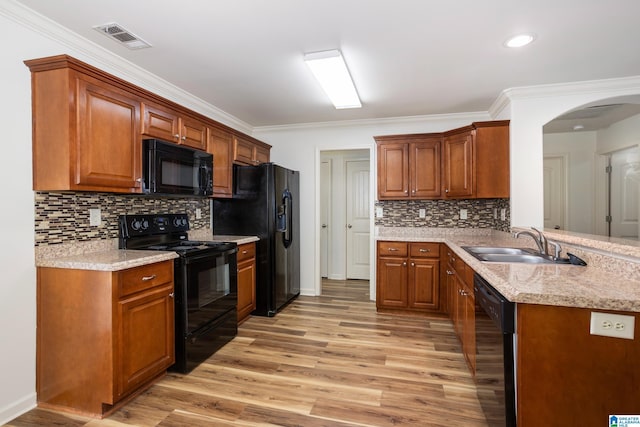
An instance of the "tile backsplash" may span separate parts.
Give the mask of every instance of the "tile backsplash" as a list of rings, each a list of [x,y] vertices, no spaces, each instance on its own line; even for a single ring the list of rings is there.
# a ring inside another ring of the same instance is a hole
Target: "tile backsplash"
[[[465,199],[461,200],[409,200],[377,201],[375,207],[383,209],[383,217],[375,217],[375,226],[392,227],[431,227],[454,228],[487,228],[508,232],[510,228],[510,206],[509,199]],[[467,209],[467,219],[460,219],[460,209]],[[419,218],[420,209],[425,209],[425,218]],[[505,209],[505,219],[501,220],[501,209]],[[497,218],[493,217],[495,212]]]
[[[35,192],[35,245],[40,246],[85,241],[118,238],[118,216],[122,214],[185,213],[189,214],[190,228],[194,230],[210,226],[210,219],[209,198],[184,198],[132,195],[122,195],[109,193],[51,192]],[[99,208],[101,212],[101,226],[90,226],[89,210],[93,208]],[[196,219],[196,209],[201,209],[201,218]]]

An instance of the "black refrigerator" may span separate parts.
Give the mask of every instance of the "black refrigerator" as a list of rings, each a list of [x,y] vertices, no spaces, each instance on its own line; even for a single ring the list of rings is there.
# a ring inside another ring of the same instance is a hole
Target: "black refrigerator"
[[[213,232],[217,235],[256,235],[260,239],[256,244],[256,309],[252,314],[264,316],[273,316],[300,293],[300,269],[299,172],[287,169],[272,163],[266,163],[256,166],[244,166],[234,165],[233,174],[233,199],[213,199]]]

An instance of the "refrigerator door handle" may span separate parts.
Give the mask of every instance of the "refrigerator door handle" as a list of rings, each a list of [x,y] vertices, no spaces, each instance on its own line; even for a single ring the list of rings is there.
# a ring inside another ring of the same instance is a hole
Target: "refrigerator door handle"
[[[292,216],[293,210],[292,208],[293,200],[291,192],[286,188],[283,193],[283,203],[282,207],[284,211],[282,220],[284,228],[280,231],[283,231],[283,242],[285,249],[292,245],[293,237],[292,233],[293,229],[293,220]],[[279,216],[279,222],[280,220],[280,214]]]

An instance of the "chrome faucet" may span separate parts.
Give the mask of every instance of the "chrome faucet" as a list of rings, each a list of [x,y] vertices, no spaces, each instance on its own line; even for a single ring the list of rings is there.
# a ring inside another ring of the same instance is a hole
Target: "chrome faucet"
[[[546,238],[542,232],[536,228],[532,227],[536,234],[530,231],[524,230],[519,231],[514,234],[514,237],[517,238],[521,235],[527,235],[533,238],[541,254],[548,256],[548,243]]]

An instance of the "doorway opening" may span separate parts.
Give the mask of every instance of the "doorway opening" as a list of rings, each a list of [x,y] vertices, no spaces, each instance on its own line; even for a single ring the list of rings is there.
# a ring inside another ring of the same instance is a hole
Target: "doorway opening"
[[[320,199],[320,273],[321,285],[319,294],[323,294],[322,285],[326,281],[341,281],[358,280],[359,284],[370,279],[371,213],[371,166],[369,149],[353,149],[351,150],[329,150],[320,152],[320,181],[319,185]]]

